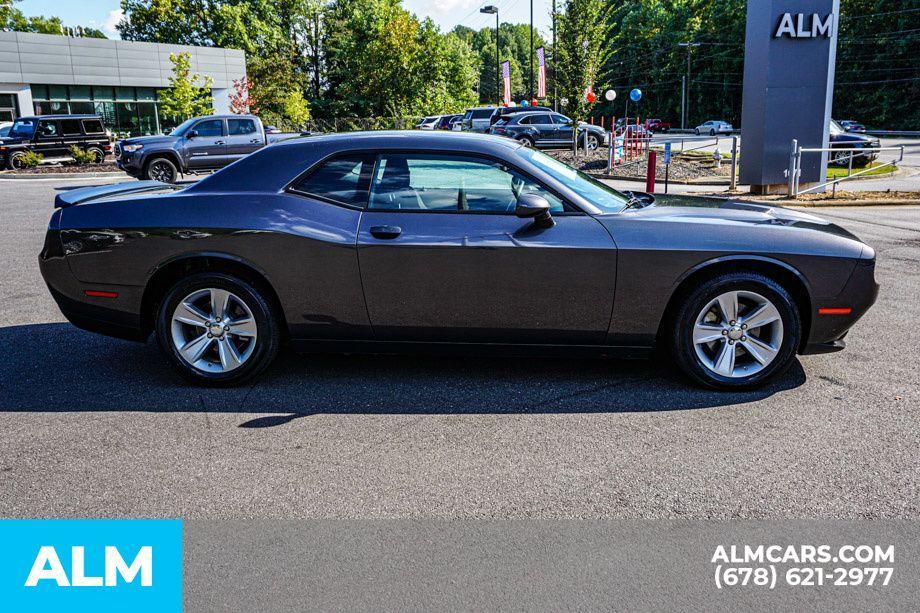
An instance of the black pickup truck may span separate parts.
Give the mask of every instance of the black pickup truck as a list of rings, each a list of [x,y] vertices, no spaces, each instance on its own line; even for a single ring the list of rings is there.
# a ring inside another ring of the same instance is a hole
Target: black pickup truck
[[[17,118],[5,139],[0,137],[0,165],[16,171],[22,167],[21,158],[26,152],[31,151],[40,154],[47,159],[71,157],[70,148],[75,145],[79,148],[93,153],[96,162],[102,162],[111,146],[102,121],[97,115],[43,115]]]
[[[259,118],[253,115],[213,115],[189,119],[167,135],[148,136],[125,139],[115,145],[116,165],[133,177],[155,180],[165,183],[174,183],[179,174],[196,174],[217,170],[269,144],[301,135],[297,133],[275,133],[267,134]]]

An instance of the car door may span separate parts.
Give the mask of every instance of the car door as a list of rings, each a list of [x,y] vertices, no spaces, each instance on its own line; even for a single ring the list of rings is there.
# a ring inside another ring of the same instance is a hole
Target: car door
[[[227,152],[224,119],[205,119],[195,124],[190,130],[185,144],[189,170],[219,168],[226,165]]]
[[[573,138],[573,131],[572,120],[560,114],[553,114],[552,119],[555,126],[554,138],[555,136],[554,144],[559,145],[570,145]]]
[[[606,336],[614,295],[616,252],[612,239],[598,221],[573,207],[529,177],[498,160],[466,155],[422,152],[380,153],[374,170],[368,207],[361,218],[358,235],[358,254],[367,308],[376,339],[390,341],[472,342],[552,344],[602,344]],[[538,193],[551,203],[555,225],[542,228],[532,220],[515,217],[514,208],[520,193]]]
[[[54,157],[66,155],[67,151],[64,144],[58,120],[44,119],[39,121],[32,148],[36,152],[46,157]]]
[[[263,136],[252,118],[227,118],[226,156],[228,164],[257,150],[263,146]]]
[[[541,146],[549,146],[557,144],[559,138],[557,134],[558,127],[553,121],[550,113],[540,113],[529,117],[528,122],[536,129],[537,135],[536,145]]]

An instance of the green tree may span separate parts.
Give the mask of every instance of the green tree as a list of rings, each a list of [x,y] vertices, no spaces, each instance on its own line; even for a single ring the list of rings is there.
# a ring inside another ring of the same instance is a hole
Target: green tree
[[[23,32],[61,35],[63,26],[61,19],[55,16],[48,17],[42,16],[26,16],[13,5],[16,0],[0,0],[0,29]],[[89,27],[82,27],[82,36],[93,38],[107,38],[100,30]]]
[[[609,53],[607,38],[609,27],[605,19],[605,9],[606,3],[602,0],[566,0],[556,18],[557,28],[557,43],[554,52],[556,64],[556,83],[564,112],[574,119],[579,120],[586,119],[594,105],[586,100],[585,90],[604,81],[603,69],[605,61]]]
[[[211,76],[200,77],[201,75],[191,73],[189,53],[170,53],[170,60],[173,65],[173,74],[169,77],[170,87],[159,92],[159,96],[162,112],[167,116],[182,120],[199,115],[206,115],[211,112],[210,89],[212,82]]]
[[[518,101],[529,98],[528,86],[530,67],[530,32],[529,25],[502,23],[499,28],[500,42],[500,61],[509,61],[511,65],[511,84],[512,98]],[[469,43],[479,59],[478,80],[480,102],[494,103],[501,97],[503,84],[496,86],[495,45],[495,27],[486,27],[476,31],[458,24],[452,33]],[[534,48],[546,46],[546,42],[536,29],[534,35]],[[534,95],[536,92],[536,59],[534,55]]]

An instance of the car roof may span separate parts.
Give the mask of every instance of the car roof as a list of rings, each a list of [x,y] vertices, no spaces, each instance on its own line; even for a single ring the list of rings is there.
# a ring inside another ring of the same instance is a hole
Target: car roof
[[[17,118],[17,120],[28,119],[101,119],[98,115],[88,114],[52,114],[50,115],[42,115],[22,116]]]

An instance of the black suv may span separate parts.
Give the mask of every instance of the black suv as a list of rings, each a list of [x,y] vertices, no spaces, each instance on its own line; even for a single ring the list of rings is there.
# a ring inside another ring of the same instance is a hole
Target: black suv
[[[516,106],[512,107],[496,107],[490,118],[490,126],[494,125],[499,120],[505,118],[509,115],[524,112],[542,111],[547,112],[554,112],[552,108],[540,106]]]
[[[79,148],[93,153],[97,162],[102,162],[111,146],[102,121],[97,115],[44,115],[40,116],[22,117],[16,119],[7,137],[0,139],[0,164],[12,170],[18,170],[22,166],[20,158],[29,150],[42,155],[46,158],[67,157],[71,155],[70,148],[75,145]]]

